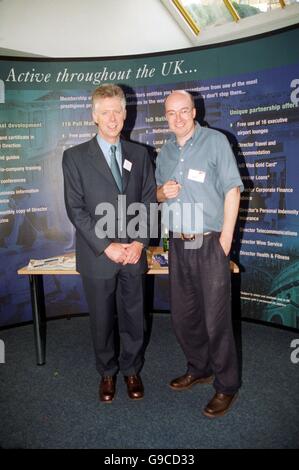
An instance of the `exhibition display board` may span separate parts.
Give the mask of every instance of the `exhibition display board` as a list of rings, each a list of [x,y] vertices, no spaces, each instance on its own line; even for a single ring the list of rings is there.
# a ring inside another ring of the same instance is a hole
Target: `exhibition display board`
[[[245,187],[242,198],[232,257],[241,270],[241,300],[242,316],[299,328],[299,220],[298,216],[299,186],[298,146],[299,142],[299,58],[298,54],[299,26],[228,43],[156,54],[123,57],[88,59],[19,59],[0,56],[0,326],[24,322],[32,319],[29,291],[26,276],[17,276],[17,270],[33,259],[43,258],[74,251],[74,231],[67,217],[64,204],[61,162],[64,149],[92,138],[96,131],[91,115],[91,92],[100,84],[114,82],[124,87],[128,103],[128,115],[124,131],[125,137],[146,145],[153,158],[168,137],[163,105],[165,97],[174,89],[186,89],[194,94],[199,124],[220,130],[227,136],[233,148]],[[47,315],[54,316],[87,311],[79,277],[53,275],[45,279],[44,288],[47,299]],[[154,307],[158,309],[168,309],[166,282],[161,275],[156,281]]]

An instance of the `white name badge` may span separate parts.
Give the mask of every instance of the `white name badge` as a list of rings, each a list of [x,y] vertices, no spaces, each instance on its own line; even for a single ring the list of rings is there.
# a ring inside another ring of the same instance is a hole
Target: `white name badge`
[[[130,172],[132,167],[132,162],[128,161],[129,160],[125,159],[123,164],[123,168]]]
[[[188,175],[188,179],[190,179],[190,180],[202,183],[204,182],[206,174],[204,171],[199,170],[189,169]]]

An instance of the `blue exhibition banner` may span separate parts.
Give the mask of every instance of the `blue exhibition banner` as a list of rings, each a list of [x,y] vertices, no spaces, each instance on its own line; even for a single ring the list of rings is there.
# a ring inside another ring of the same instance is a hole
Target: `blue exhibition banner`
[[[101,83],[114,82],[123,86],[127,96],[128,114],[124,132],[126,136],[147,146],[154,156],[169,136],[162,106],[166,96],[174,89],[186,89],[193,93],[197,110],[197,120],[203,125],[218,129],[228,137],[234,151],[245,187],[242,197],[238,224],[232,256],[241,268],[241,300],[242,316],[299,328],[299,220],[298,216],[299,170],[298,158],[299,130],[299,57],[296,46],[299,42],[299,28],[296,26],[269,34],[224,44],[167,53],[104,59],[60,60],[0,58],[0,326],[24,322],[31,319],[30,295],[26,276],[17,276],[17,269],[28,264],[30,259],[38,259],[74,251],[74,231],[67,217],[64,204],[61,163],[63,150],[91,138],[97,132],[91,116],[91,91]],[[47,316],[54,316],[87,311],[79,276],[61,276],[51,275],[45,277],[45,293],[47,297]],[[154,308],[169,309],[167,281],[162,275],[156,282]]]

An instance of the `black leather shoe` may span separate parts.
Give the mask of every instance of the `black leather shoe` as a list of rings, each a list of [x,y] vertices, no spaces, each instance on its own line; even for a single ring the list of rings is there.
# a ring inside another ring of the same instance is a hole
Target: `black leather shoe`
[[[198,384],[211,384],[213,381],[213,376],[205,377],[195,377],[190,374],[187,373],[182,376],[175,379],[170,382],[170,387],[175,390],[183,390],[190,389],[193,385]]]
[[[100,383],[99,390],[99,397],[100,401],[107,403],[111,403],[114,398],[115,394],[116,377],[114,376],[103,376]]]
[[[228,395],[226,394],[216,392],[214,396],[206,406],[203,411],[204,415],[210,418],[214,418],[222,416],[226,414],[232,406],[236,399],[238,395],[237,393]]]
[[[139,400],[143,398],[144,394],[144,389],[142,381],[140,376],[138,375],[133,375],[129,376],[125,376],[124,379],[127,385],[127,390],[129,398],[133,400]]]

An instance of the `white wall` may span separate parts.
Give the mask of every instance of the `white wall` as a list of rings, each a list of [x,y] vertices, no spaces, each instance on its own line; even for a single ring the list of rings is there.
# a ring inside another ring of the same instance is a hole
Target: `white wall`
[[[189,47],[193,44],[179,27],[160,0],[0,0],[0,50],[8,49],[52,57],[101,57],[163,51]]]

